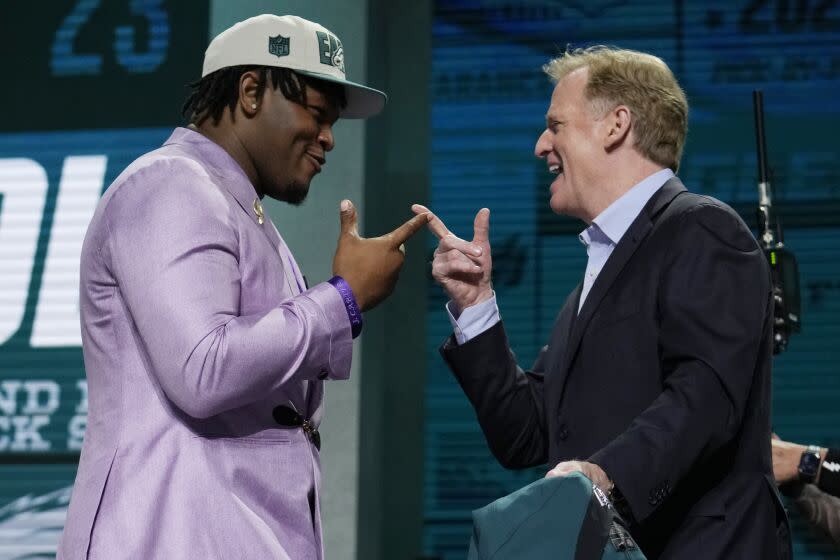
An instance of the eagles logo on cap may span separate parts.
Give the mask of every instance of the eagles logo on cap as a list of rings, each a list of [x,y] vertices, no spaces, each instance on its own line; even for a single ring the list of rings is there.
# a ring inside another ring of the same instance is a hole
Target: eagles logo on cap
[[[318,31],[316,34],[319,42],[321,63],[330,65],[340,69],[343,74],[345,72],[344,63],[344,53],[342,43],[335,35],[326,32]]]

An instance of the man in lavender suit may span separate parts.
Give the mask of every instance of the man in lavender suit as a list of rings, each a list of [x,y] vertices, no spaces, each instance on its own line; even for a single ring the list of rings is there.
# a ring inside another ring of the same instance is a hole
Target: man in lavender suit
[[[293,16],[263,15],[238,23],[215,38],[206,51],[202,76],[184,107],[191,126],[177,129],[162,147],[134,161],[107,190],[88,229],[81,260],[81,320],[90,405],[86,437],[58,558],[129,559],[260,558],[319,559],[323,557],[319,505],[320,478],[318,426],[322,415],[323,380],[349,377],[353,339],[361,329],[361,312],[380,303],[393,288],[405,254],[402,243],[429,220],[421,215],[381,238],[362,239],[356,231],[356,213],[350,201],[341,202],[341,233],[333,263],[335,278],[308,289],[290,251],[261,206],[263,195],[298,205],[334,144],[332,126],[339,117],[362,118],[378,113],[385,104],[385,94],[345,80],[342,42],[322,26]]]

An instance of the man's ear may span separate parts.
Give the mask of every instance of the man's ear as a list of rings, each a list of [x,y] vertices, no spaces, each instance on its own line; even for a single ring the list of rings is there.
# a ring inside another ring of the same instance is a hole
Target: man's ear
[[[239,101],[238,105],[242,112],[249,118],[255,116],[259,110],[261,101],[258,96],[260,81],[258,72],[253,70],[245,72],[240,76],[239,85]]]
[[[604,139],[604,146],[607,151],[611,151],[621,145],[629,135],[632,122],[632,116],[629,108],[624,105],[619,105],[607,113],[603,119],[606,131]]]

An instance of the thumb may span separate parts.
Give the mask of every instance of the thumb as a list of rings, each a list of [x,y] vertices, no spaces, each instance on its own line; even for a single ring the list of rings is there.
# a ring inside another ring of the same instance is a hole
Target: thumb
[[[358,236],[356,209],[350,200],[345,199],[341,201],[340,208],[340,224],[341,234],[349,234],[354,236]]]
[[[476,243],[489,241],[489,228],[490,210],[487,208],[482,208],[476,215],[474,222],[474,233],[473,242]]]

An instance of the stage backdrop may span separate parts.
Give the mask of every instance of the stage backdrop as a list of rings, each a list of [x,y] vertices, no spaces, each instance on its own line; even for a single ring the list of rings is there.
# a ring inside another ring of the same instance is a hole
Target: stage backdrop
[[[552,88],[538,67],[567,46],[602,42],[646,50],[662,56],[675,70],[692,103],[689,141],[681,174],[690,188],[732,202],[752,224],[755,201],[755,157],[750,98],[753,87],[764,89],[773,180],[789,243],[801,265],[804,328],[775,368],[774,427],[784,438],[840,446],[840,414],[834,405],[840,395],[840,168],[833,130],[840,122],[840,110],[833,97],[840,83],[840,5],[825,0],[752,0],[697,2],[498,0],[437,2],[433,16],[434,74],[429,86],[433,102],[433,205],[458,233],[467,237],[475,209],[491,207],[497,290],[508,330],[523,365],[531,363],[559,306],[582,272],[586,256],[575,235],[583,225],[548,213],[546,167],[531,155]],[[101,191],[131,159],[160,144],[179,117],[185,82],[195,78],[211,25],[207,2],[58,0],[46,3],[12,2],[4,11],[0,46],[6,54],[0,125],[0,558],[51,558],[60,531],[84,431],[87,406],[77,320],[78,258],[82,235]],[[543,470],[506,472],[491,459],[469,406],[437,355],[436,347],[449,332],[440,291],[428,300],[428,359],[424,549],[429,556],[464,558],[469,535],[469,511],[542,476]],[[794,515],[797,558],[828,558],[830,553]],[[346,409],[353,412],[356,398],[350,394]],[[335,508],[346,512],[353,498]],[[336,545],[332,552],[353,556]],[[396,48],[388,57],[404,57]]]
[[[483,206],[490,207],[495,286],[506,328],[521,365],[530,366],[568,292],[578,283],[585,267],[586,253],[576,236],[584,224],[551,214],[548,207],[550,177],[543,162],[533,156],[534,144],[542,129],[552,87],[540,66],[570,45],[609,44],[650,52],[663,58],[675,72],[688,95],[691,108],[688,140],[680,174],[688,188],[731,203],[752,226],[757,202],[755,145],[751,94],[754,87],[764,90],[767,136],[776,197],[789,246],[799,258],[802,286],[803,333],[792,339],[789,351],[775,361],[773,428],[784,438],[809,443],[840,444],[840,278],[840,162],[834,130],[840,125],[840,3],[817,0],[660,1],[640,0],[441,0],[435,3],[433,38],[432,205],[457,235],[470,237],[473,214]],[[545,468],[517,472],[505,471],[491,458],[471,407],[437,353],[437,348],[451,330],[443,309],[444,294],[434,289],[428,302],[428,356],[424,552],[450,560],[463,558],[470,534],[470,511],[543,476]],[[793,514],[796,559],[827,558],[833,553]]]
[[[78,317],[78,263],[84,233],[102,191],[135,157],[160,145],[180,119],[179,110],[185,96],[185,83],[198,78],[209,27],[207,2],[74,0],[50,2],[13,2],[4,9],[0,49],[5,53],[4,86],[0,91],[4,115],[0,122],[0,558],[52,558],[63,523],[86,423],[87,401]]]

